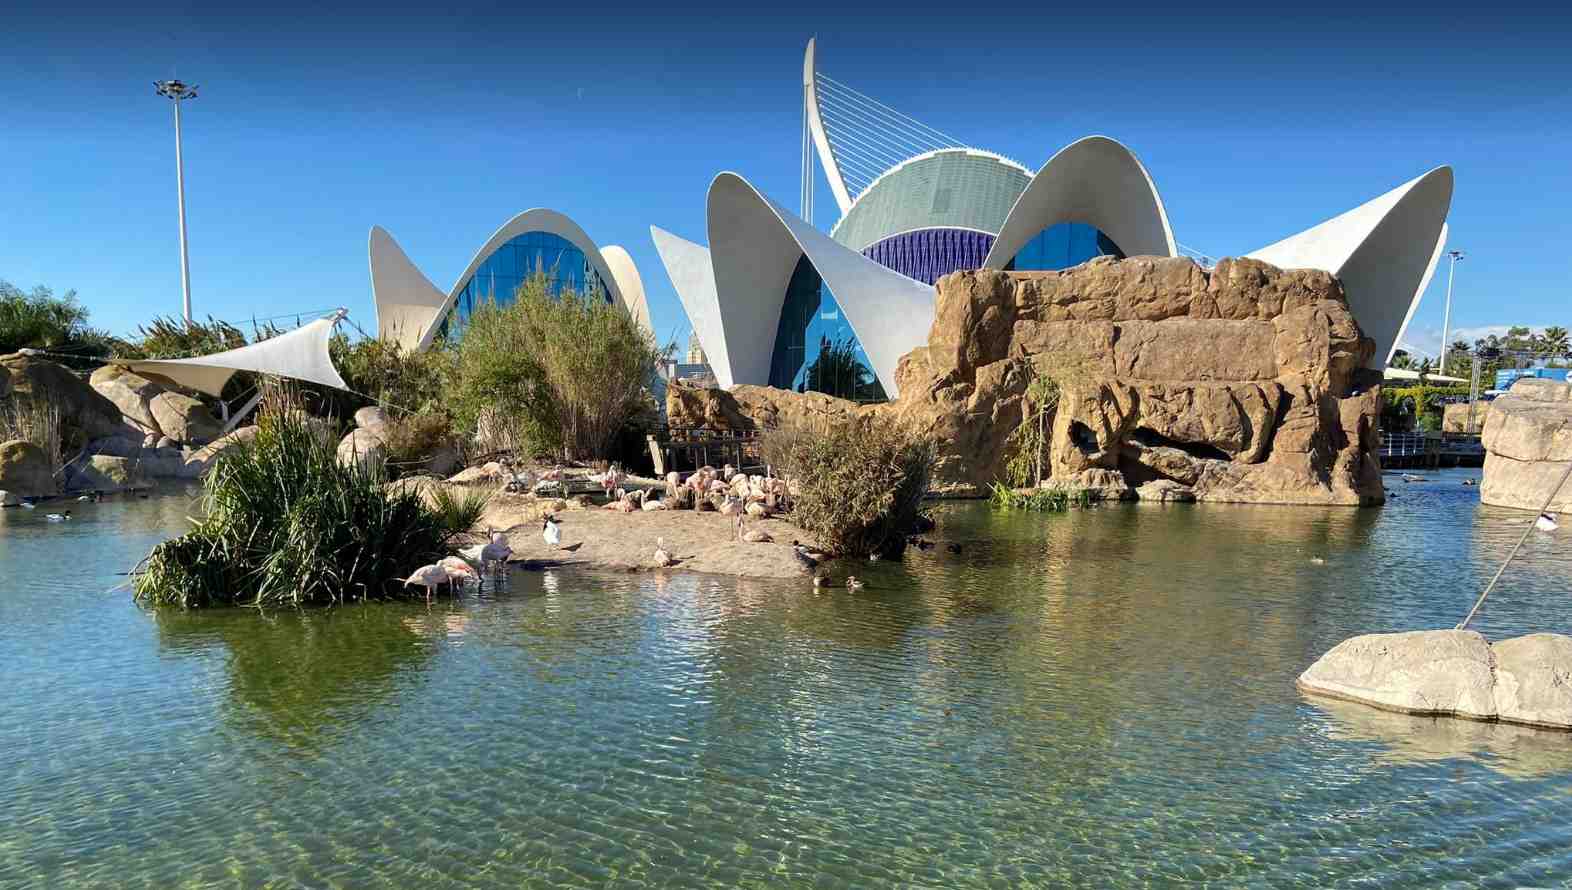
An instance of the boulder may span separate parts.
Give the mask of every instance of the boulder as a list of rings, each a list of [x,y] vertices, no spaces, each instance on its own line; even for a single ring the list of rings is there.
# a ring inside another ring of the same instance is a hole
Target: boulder
[[[1059,384],[1059,398],[1048,419],[1050,480],[1065,487],[1085,482],[1107,496],[1132,497],[1134,487],[1165,479],[1190,490],[1199,501],[1363,506],[1384,501],[1378,454],[1379,372],[1364,370],[1374,346],[1358,329],[1338,280],[1321,271],[1279,269],[1255,260],[1225,260],[1209,273],[1186,258],[1101,258],[1061,272],[962,271],[940,278],[929,341],[901,358],[896,370],[900,399],[867,407],[823,395],[744,385],[724,390],[673,386],[666,393],[669,424],[738,432],[877,415],[893,416],[939,443],[933,488],[940,493],[977,496],[1003,475],[1012,436],[1027,414],[1026,389],[1035,376],[1046,375]]]
[[[94,455],[84,458],[71,465],[67,472],[67,486],[69,490],[113,492],[144,489],[150,487],[148,479],[141,471],[140,462],[133,458],[116,457],[105,455]]]
[[[150,402],[150,409],[162,435],[176,442],[200,445],[210,442],[222,435],[222,425],[200,400],[178,392],[166,391],[155,395]]]
[[[178,474],[179,478],[193,479],[202,476],[225,450],[237,444],[251,442],[257,436],[258,428],[253,425],[240,428],[187,455],[182,468]]]
[[[1520,378],[1507,393],[1491,402],[1485,416],[1482,439],[1486,453],[1480,489],[1481,502],[1492,505],[1539,511],[1572,458],[1572,384],[1533,378]],[[1551,510],[1557,512],[1572,511],[1572,484],[1567,484],[1551,502]]]
[[[92,388],[114,404],[125,418],[150,434],[153,438],[151,445],[156,444],[159,427],[151,411],[150,403],[153,398],[164,391],[163,386],[137,374],[122,366],[109,364],[95,370],[88,379]]]
[[[64,435],[62,440],[79,444],[93,439],[121,434],[125,428],[121,412],[112,402],[96,392],[87,382],[62,365],[37,357],[18,353],[0,356],[0,392],[11,398],[36,398],[46,400],[59,411]]]
[[[1500,720],[1516,723],[1564,728],[1572,727],[1572,638],[1558,634],[1536,633],[1492,644],[1496,662],[1495,683],[1495,701]]]
[[[1144,502],[1194,502],[1196,498],[1194,492],[1190,488],[1168,479],[1157,479],[1137,487],[1135,491],[1137,500]]]
[[[391,422],[386,412],[380,407],[371,406],[358,409],[354,416],[354,421],[357,428],[366,430],[376,433],[385,437]]]
[[[38,445],[22,440],[13,440],[0,443],[0,493],[8,495],[11,502],[21,497],[41,497],[56,494],[56,487],[50,457]]]
[[[1477,435],[1481,433],[1488,410],[1488,403],[1480,402],[1471,406],[1465,402],[1449,403],[1444,406],[1441,432],[1451,434],[1464,434]],[[1469,417],[1472,409],[1472,421]]]
[[[163,383],[135,373],[122,366],[106,365],[93,372],[90,381],[94,390],[116,405],[128,422],[147,432],[145,448],[167,447],[162,440],[168,439],[171,443],[205,444],[222,434],[222,425],[199,399],[170,388]]]
[[[337,448],[337,457],[340,463],[348,465],[353,463],[368,468],[380,468],[386,465],[387,453],[387,444],[384,436],[370,430],[357,428],[344,436]]]
[[[1494,693],[1493,660],[1490,644],[1478,632],[1463,630],[1434,630],[1356,636],[1337,645],[1298,677],[1298,686],[1306,691],[1412,714],[1456,716],[1478,719],[1495,719],[1498,714]]]

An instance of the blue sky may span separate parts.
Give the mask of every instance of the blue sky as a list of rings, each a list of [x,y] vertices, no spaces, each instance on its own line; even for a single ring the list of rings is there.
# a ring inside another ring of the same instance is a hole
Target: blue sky
[[[367,230],[381,223],[440,288],[449,288],[479,245],[513,213],[539,205],[567,212],[600,243],[625,245],[640,267],[659,334],[686,337],[687,323],[648,236],[651,223],[704,242],[704,190],[717,171],[737,170],[787,207],[798,197],[801,55],[808,36],[819,34],[820,70],[950,134],[1035,167],[1072,139],[1098,132],[1121,140],[1138,153],[1158,184],[1179,241],[1215,256],[1246,252],[1313,225],[1444,162],[1457,169],[1451,240],[1470,254],[1458,270],[1452,326],[1468,331],[1511,324],[1572,326],[1572,75],[1566,13],[1496,3],[1451,13],[1438,6],[1316,6],[1291,15],[1260,6],[978,7],[795,5],[759,10],[744,4],[672,7],[449,5],[408,14],[391,5],[357,8],[281,3],[230,13],[208,5],[9,10],[0,74],[8,85],[0,118],[0,279],[77,290],[98,325],[123,334],[154,315],[180,312],[171,112],[149,83],[175,74],[203,90],[185,109],[186,175],[195,312],[235,321],[344,305],[368,329],[373,318],[366,255]],[[1437,273],[1407,339],[1423,350],[1439,343],[1446,270]],[[817,224],[829,227],[835,204],[820,181]]]

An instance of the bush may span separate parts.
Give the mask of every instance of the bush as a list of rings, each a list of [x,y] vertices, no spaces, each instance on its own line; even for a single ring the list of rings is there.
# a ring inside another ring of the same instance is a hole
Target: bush
[[[334,445],[317,436],[304,413],[271,394],[260,416],[255,440],[226,448],[204,479],[203,516],[189,533],[155,546],[134,586],[138,601],[191,607],[227,604],[294,606],[425,595],[399,582],[415,568],[441,558],[449,531],[415,491],[388,492],[382,471],[338,463]]]
[[[347,417],[359,408],[374,404],[402,414],[434,412],[445,413],[441,407],[447,395],[454,367],[454,355],[451,349],[440,343],[423,352],[408,352],[398,344],[376,338],[364,338],[354,341],[342,334],[336,334],[330,342],[330,353],[334,364],[347,385],[355,394],[340,394],[349,398],[340,414]]]
[[[469,317],[456,348],[456,381],[450,395],[460,428],[501,446],[524,452],[587,460],[604,457],[621,427],[638,411],[663,352],[640,324],[598,292],[580,294],[568,289],[553,295],[543,274],[538,272],[520,287],[513,301],[504,305],[484,299]]]
[[[443,451],[451,451],[456,455],[461,453],[460,443],[454,435],[450,418],[444,413],[429,412],[411,415],[393,415],[388,426],[386,442],[386,460],[394,476],[428,469],[434,456]],[[441,468],[435,472],[445,472]]]
[[[58,472],[64,460],[64,447],[62,433],[62,422],[59,409],[55,404],[44,398],[23,398],[19,396],[6,401],[0,401],[0,442],[18,440],[26,441],[38,447],[48,458],[51,469]]]
[[[898,423],[875,415],[858,419],[834,422],[821,429],[787,427],[766,432],[761,447],[779,471],[793,483],[792,521],[830,552],[853,555],[898,553],[919,519],[936,459],[935,445],[925,437],[912,435]]]
[[[1060,396],[1060,387],[1052,377],[1038,374],[1027,387],[1023,404],[1023,420],[1007,440],[1009,455],[1004,473],[1009,487],[1019,487],[1041,485],[1049,449],[1049,421],[1057,407]]]
[[[430,490],[430,505],[445,528],[452,534],[463,533],[472,528],[483,516],[494,494],[494,490],[480,489],[458,489],[444,485],[433,485]]]
[[[1055,488],[1047,489],[1038,488],[1022,492],[995,481],[991,486],[990,501],[996,508],[1025,510],[1039,512],[1063,512],[1072,507],[1088,507],[1092,501],[1090,492],[1084,488],[1071,490]]]
[[[238,328],[226,322],[209,317],[207,322],[193,321],[189,323],[172,317],[154,317],[149,324],[138,327],[138,335],[136,340],[117,351],[117,357],[131,359],[196,357],[239,348],[247,345],[247,338]]]

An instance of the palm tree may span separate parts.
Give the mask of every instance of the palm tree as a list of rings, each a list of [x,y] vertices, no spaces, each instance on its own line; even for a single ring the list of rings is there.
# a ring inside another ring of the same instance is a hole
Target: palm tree
[[[1544,331],[1542,337],[1549,357],[1554,358],[1567,356],[1572,347],[1567,329],[1559,326],[1549,326]]]
[[[1400,369],[1411,369],[1413,366],[1413,360],[1410,354],[1405,350],[1400,349],[1395,351],[1389,364],[1390,367]]]

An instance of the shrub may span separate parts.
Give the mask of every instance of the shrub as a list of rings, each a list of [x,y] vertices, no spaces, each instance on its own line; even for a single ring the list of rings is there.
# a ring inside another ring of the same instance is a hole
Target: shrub
[[[1061,388],[1052,377],[1038,373],[1027,387],[1023,404],[1023,420],[1007,441],[1009,456],[1005,469],[1006,483],[1011,487],[1019,487],[1040,485],[1044,476],[1044,465],[1048,457],[1049,439],[1048,423],[1059,402]]]
[[[445,450],[459,452],[459,443],[453,433],[451,419],[444,413],[432,411],[413,415],[393,415],[388,427],[386,442],[386,458],[391,472],[395,475],[428,469],[433,456]]]
[[[388,492],[381,470],[338,463],[333,443],[322,441],[300,410],[271,395],[261,414],[255,440],[226,448],[204,479],[203,516],[189,533],[155,546],[134,586],[138,601],[191,607],[226,604],[293,606],[424,595],[424,591],[402,587],[399,581],[416,567],[440,559],[449,530],[414,490]]]
[[[765,433],[763,451],[779,460],[778,470],[794,484],[792,521],[828,550],[840,554],[895,553],[903,546],[906,534],[917,525],[936,459],[936,450],[931,440],[912,434],[895,421],[874,415],[858,419],[833,422],[821,429],[785,427]]]
[[[444,485],[433,485],[430,489],[430,505],[445,529],[451,534],[463,533],[472,528],[483,516],[494,494],[494,490],[480,489],[459,489]]]
[[[999,482],[991,483],[990,500],[994,507],[1004,509],[1016,509],[1040,512],[1063,512],[1072,507],[1086,507],[1092,503],[1091,493],[1085,489],[1038,488],[1027,491],[1019,491]]]
[[[663,352],[640,324],[597,291],[581,294],[567,288],[553,295],[543,273],[537,272],[520,287],[512,303],[483,300],[470,315],[456,349],[456,382],[450,395],[460,428],[516,450],[575,459],[603,458],[623,424],[637,411]]]
[[[410,352],[393,342],[368,337],[353,341],[343,334],[336,334],[330,342],[330,353],[335,366],[349,388],[355,392],[342,414],[348,416],[361,407],[373,404],[402,413],[423,413],[438,411],[447,396],[454,365],[454,355],[451,349],[440,343],[423,352]]]

